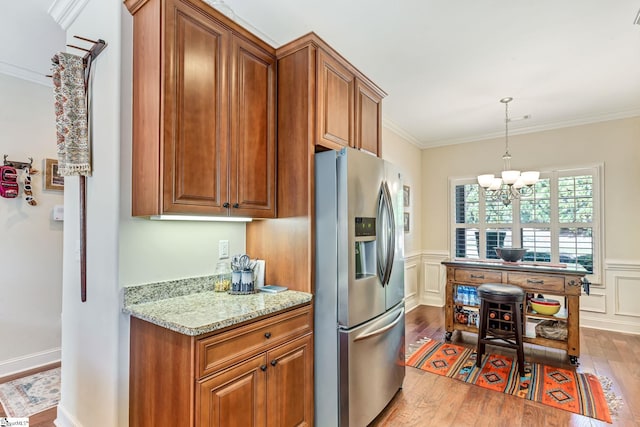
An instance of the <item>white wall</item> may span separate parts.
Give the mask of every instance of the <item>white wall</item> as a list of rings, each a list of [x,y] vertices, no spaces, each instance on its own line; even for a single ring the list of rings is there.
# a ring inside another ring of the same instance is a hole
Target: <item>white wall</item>
[[[52,88],[5,75],[0,73],[0,130],[0,154],[7,154],[9,160],[26,161],[32,156],[34,165],[41,173],[32,177],[32,184],[37,206],[31,206],[26,203],[22,189],[18,198],[10,199],[0,198],[0,250],[2,273],[0,284],[0,343],[0,377],[60,360],[62,273],[62,245],[63,223],[53,221],[51,216],[52,206],[63,204],[63,192],[44,190],[43,180],[44,158],[56,158],[56,143]]]
[[[66,223],[64,235],[62,357],[61,401],[58,407],[57,426],[115,426],[118,422],[119,397],[117,393],[118,373],[119,329],[118,242],[120,119],[120,3],[91,0],[67,31],[67,41],[71,44],[80,44],[71,36],[78,35],[95,40],[99,38],[107,40],[108,46],[94,63],[92,127],[93,176],[87,179],[87,302],[80,301],[80,264],[76,253],[79,237],[79,177],[66,177],[65,205]]]
[[[57,426],[111,427],[128,425],[129,318],[121,313],[121,286],[212,274],[217,260],[218,239],[229,239],[231,254],[245,251],[245,226],[241,224],[153,222],[145,219],[131,218],[131,99],[132,59],[131,46],[132,18],[122,3],[91,0],[67,32],[68,37],[76,34],[95,39],[102,38],[109,44],[96,62],[93,88],[94,160],[94,174],[88,181],[88,223],[87,302],[81,304],[79,296],[79,267],[74,250],[78,237],[78,192],[77,179],[71,179],[64,199],[69,212],[65,233],[63,315],[62,399],[58,409]]]
[[[640,117],[509,137],[512,165],[523,170],[531,168],[546,170],[604,163],[603,204],[604,208],[603,283],[593,285],[591,296],[581,298],[581,324],[606,329],[640,333],[640,305],[627,303],[640,299],[640,247],[637,242],[639,236],[637,219],[640,208],[640,192],[635,189],[640,180]],[[450,244],[449,177],[474,177],[481,173],[500,172],[504,144],[502,138],[464,144],[427,149],[422,152],[423,202],[423,218],[422,240],[425,251],[448,253]]]
[[[390,129],[383,127],[382,140],[382,157],[396,165],[403,173],[403,185],[409,186],[410,190],[409,206],[404,208],[404,212],[409,213],[410,223],[410,231],[404,234],[405,252],[405,290],[406,306],[409,311],[420,303],[419,291],[421,276],[421,233],[422,224],[420,220],[422,213],[422,181],[421,150],[417,147]]]

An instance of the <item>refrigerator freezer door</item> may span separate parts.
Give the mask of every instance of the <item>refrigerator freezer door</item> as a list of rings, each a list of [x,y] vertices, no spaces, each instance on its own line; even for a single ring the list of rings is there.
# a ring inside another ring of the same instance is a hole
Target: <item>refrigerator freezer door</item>
[[[343,327],[350,328],[363,323],[385,312],[385,289],[377,275],[358,275],[357,261],[358,241],[376,239],[377,244],[380,237],[356,237],[356,218],[377,218],[378,194],[384,173],[384,161],[371,155],[351,149],[344,149],[337,155],[337,221],[338,225],[337,240],[338,284],[338,324]],[[322,264],[316,267],[322,269]]]
[[[387,310],[394,306],[404,299],[404,231],[403,193],[402,191],[403,185],[400,172],[395,166],[388,162],[385,162],[385,181],[389,192],[395,226],[395,234],[393,237],[393,245],[392,249],[394,253],[389,279],[385,287],[386,295],[386,308]]]
[[[402,385],[405,374],[404,349],[404,304],[402,303],[386,314],[349,331],[339,331],[340,385],[339,396],[340,400],[339,426],[366,426],[382,411]],[[325,425],[319,416],[319,425]]]

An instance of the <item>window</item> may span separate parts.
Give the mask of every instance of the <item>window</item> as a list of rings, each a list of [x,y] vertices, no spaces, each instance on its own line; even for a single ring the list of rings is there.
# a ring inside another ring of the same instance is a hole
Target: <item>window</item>
[[[529,249],[523,261],[571,264],[583,266],[592,276],[590,280],[599,283],[600,255],[600,192],[599,167],[581,169],[561,170],[541,174],[541,178],[535,185],[532,193],[506,206],[499,201],[483,195],[483,191],[474,179],[460,179],[451,181],[453,205],[452,244],[453,255],[457,258],[482,259],[498,259],[494,248],[500,246],[522,247]]]

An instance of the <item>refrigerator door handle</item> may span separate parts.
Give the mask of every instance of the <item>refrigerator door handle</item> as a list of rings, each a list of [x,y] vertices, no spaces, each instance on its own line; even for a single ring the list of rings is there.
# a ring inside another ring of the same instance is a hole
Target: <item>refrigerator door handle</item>
[[[395,220],[392,200],[387,182],[385,180],[384,185],[384,189],[386,202],[387,214],[389,219],[390,231],[387,237],[388,239],[387,250],[386,269],[384,285],[387,285],[390,279],[393,266],[395,251],[395,245],[396,233]]]
[[[377,272],[380,283],[384,288],[388,268],[387,264],[388,256],[388,248],[384,248],[388,241],[386,231],[385,216],[386,194],[383,181],[380,187],[377,204],[376,239],[378,241],[377,248]]]
[[[354,342],[364,340],[375,336],[380,335],[391,329],[398,323],[399,323],[403,316],[405,311],[404,307],[403,307],[394,321],[387,325],[381,328],[374,331],[365,333],[354,338]]]

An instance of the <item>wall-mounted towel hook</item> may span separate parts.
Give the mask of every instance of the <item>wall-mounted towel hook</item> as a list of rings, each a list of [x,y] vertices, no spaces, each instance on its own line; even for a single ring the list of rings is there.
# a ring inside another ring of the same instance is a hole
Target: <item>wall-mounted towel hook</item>
[[[25,162],[9,160],[7,159],[8,155],[4,154],[4,161],[3,159],[4,166],[9,166],[13,167],[17,169],[23,169],[27,168],[31,169],[32,168],[33,158],[29,156],[29,162]]]

